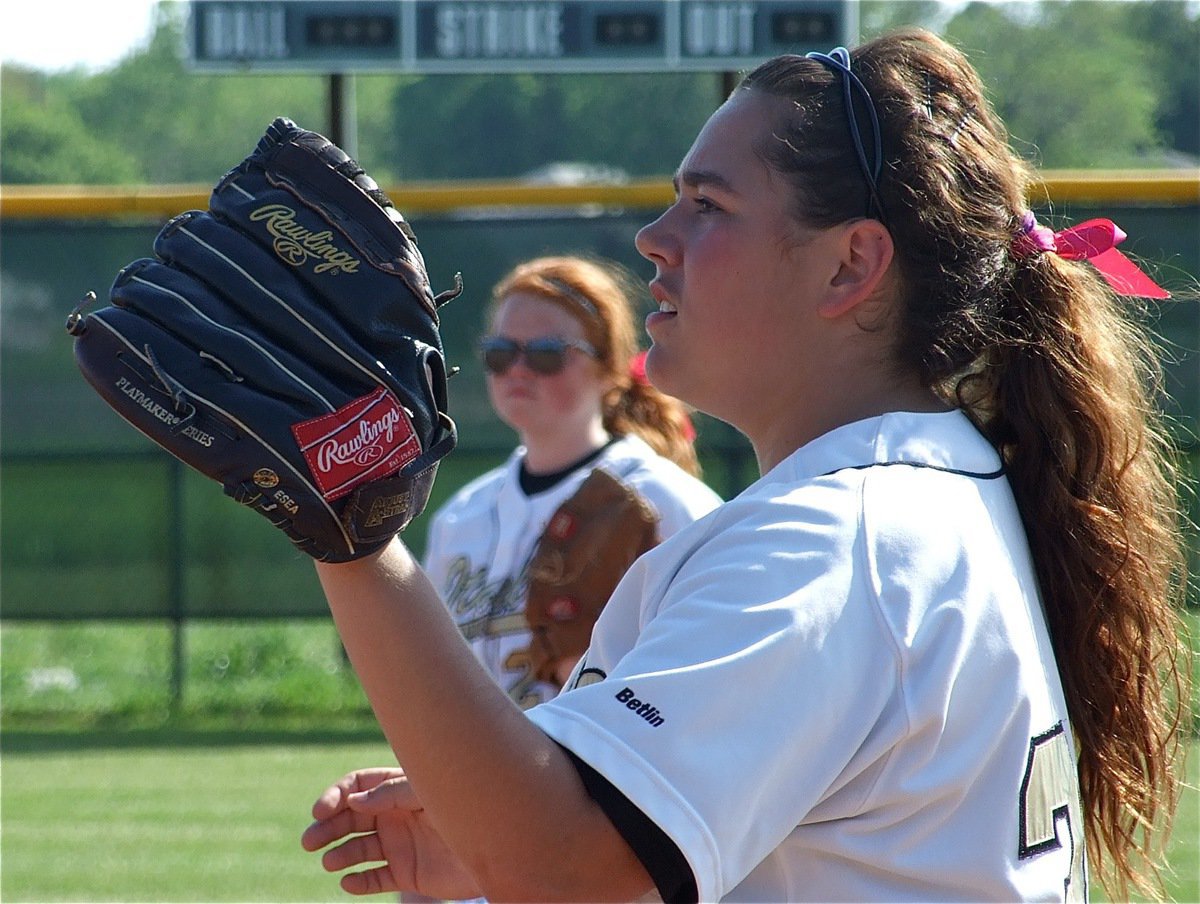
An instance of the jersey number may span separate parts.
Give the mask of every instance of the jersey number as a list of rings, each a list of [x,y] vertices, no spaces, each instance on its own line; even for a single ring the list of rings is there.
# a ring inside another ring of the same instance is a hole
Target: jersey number
[[[1079,803],[1077,775],[1073,752],[1061,721],[1054,728],[1031,740],[1027,763],[1021,786],[1019,858],[1028,859],[1067,846],[1070,855],[1069,872],[1064,878],[1064,896],[1066,901],[1087,901],[1084,843],[1082,836],[1083,819]]]

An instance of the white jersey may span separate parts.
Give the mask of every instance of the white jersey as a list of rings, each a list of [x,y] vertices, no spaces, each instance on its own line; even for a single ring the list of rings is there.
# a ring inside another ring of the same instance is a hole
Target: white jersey
[[[659,517],[659,537],[666,538],[715,508],[722,501],[709,487],[654,451],[642,439],[627,435],[610,444],[600,455],[547,490],[528,497],[518,484],[524,448],[517,448],[506,463],[464,486],[435,515],[430,526],[424,568],[482,664],[515,701],[526,707],[557,694],[557,687],[532,679],[529,652],[531,636],[523,615],[528,586],[527,567],[536,543],[551,515],[597,467],[604,469],[637,491]]]
[[[729,503],[643,556],[624,577],[596,626],[591,647],[561,695],[529,712],[535,723],[604,776],[674,841],[694,872],[700,901],[948,901],[1084,899],[1086,868],[1073,739],[1024,531],[997,454],[960,412],[936,414],[895,413],[844,426],[804,446]]]

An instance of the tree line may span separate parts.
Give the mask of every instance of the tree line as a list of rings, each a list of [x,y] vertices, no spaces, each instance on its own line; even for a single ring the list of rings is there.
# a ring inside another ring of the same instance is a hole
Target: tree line
[[[1139,0],[1105,3],[1077,0],[1013,4],[973,2],[958,7],[932,1],[862,0],[859,28],[864,39],[901,23],[933,28],[964,49],[982,74],[1020,152],[1042,168],[1152,168],[1200,165],[1200,4],[1178,0]],[[183,58],[187,3],[162,0],[148,41],[108,70],[48,73],[8,64],[0,72],[0,182],[11,184],[133,184],[210,183],[246,154],[273,116],[287,115],[305,127],[327,131],[329,83],[322,75],[227,75],[194,73]],[[354,80],[356,153],[364,167],[383,185],[413,180],[520,177],[552,161],[576,161],[616,168],[634,177],[671,173],[700,126],[721,99],[721,73],[645,74],[359,75]]]

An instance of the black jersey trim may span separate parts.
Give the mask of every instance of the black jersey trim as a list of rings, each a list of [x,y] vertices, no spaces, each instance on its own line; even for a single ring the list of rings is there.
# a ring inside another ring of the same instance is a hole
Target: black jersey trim
[[[520,464],[518,479],[521,490],[528,496],[533,496],[549,490],[578,470],[596,460],[609,448],[621,438],[615,435],[598,449],[592,451],[566,467],[549,473],[535,474],[528,471],[524,458]]]
[[[849,465],[826,472],[822,476],[830,476],[844,470],[865,470],[870,468],[900,466],[931,470],[981,480],[992,480],[1001,478],[1006,475],[1006,469],[1002,466],[993,472],[978,472],[935,465],[918,462],[896,461],[887,461],[885,462],[876,462],[860,465]]]
[[[698,891],[694,875],[680,849],[660,827],[651,820],[618,789],[602,775],[568,749],[562,747],[576,769],[588,793],[606,815],[651,876],[662,899],[667,904],[698,904]]]

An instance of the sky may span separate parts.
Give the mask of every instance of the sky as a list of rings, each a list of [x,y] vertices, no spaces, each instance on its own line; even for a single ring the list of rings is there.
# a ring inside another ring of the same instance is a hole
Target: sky
[[[92,72],[104,69],[117,62],[132,50],[144,45],[150,36],[152,15],[157,0],[27,0],[9,0],[0,5],[0,60],[22,64],[49,71],[57,71],[83,65]]]

